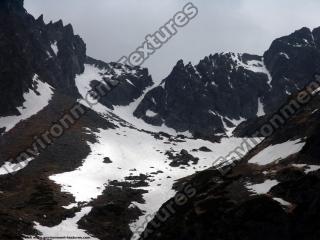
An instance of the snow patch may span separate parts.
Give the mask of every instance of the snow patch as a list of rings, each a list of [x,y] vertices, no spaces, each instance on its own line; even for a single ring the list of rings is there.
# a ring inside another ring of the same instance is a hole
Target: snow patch
[[[261,103],[261,98],[258,98],[258,108],[257,117],[260,117],[265,115],[264,106],[262,102]]]
[[[287,207],[292,206],[292,204],[280,198],[274,198],[272,199],[278,202],[283,206]]]
[[[315,165],[301,164],[292,164],[292,166],[299,168],[303,168],[305,173],[307,174],[311,172],[318,171],[320,168],[320,166],[319,165]]]
[[[56,56],[58,55],[59,50],[57,45],[57,41],[55,41],[55,42],[51,44],[51,48]]]
[[[30,90],[22,95],[25,100],[22,106],[17,108],[20,113],[20,116],[14,116],[0,117],[0,128],[5,128],[5,132],[11,130],[17,124],[21,121],[27,119],[36,114],[40,111],[47,106],[52,97],[53,93],[53,88],[49,84],[42,82],[39,78],[36,73],[33,78],[34,86],[37,86],[36,90]]]
[[[275,180],[269,180],[269,179],[264,182],[260,184],[247,184],[246,186],[248,190],[254,193],[259,195],[262,194],[267,194],[270,190],[273,187],[279,184],[279,182]]]
[[[135,87],[135,85],[128,79],[126,79],[127,83],[128,83],[133,86]]]
[[[291,58],[288,56],[289,55],[283,52],[280,52],[279,55],[284,57],[289,60]]]
[[[209,110],[208,113],[214,116],[217,116],[220,115],[215,112],[211,110]]]
[[[320,88],[318,88],[312,92],[312,95],[314,95],[318,93],[319,91],[320,93]]]
[[[265,165],[269,164],[277,160],[281,160],[286,158],[293,154],[297,153],[301,151],[305,144],[305,142],[301,142],[300,138],[297,140],[293,140],[285,142],[280,144],[268,146],[268,147],[264,149],[248,161],[252,164]]]
[[[25,168],[34,158],[32,157],[22,162],[17,163],[5,162],[0,168],[0,175],[5,175],[15,173]]]
[[[223,125],[226,132],[226,135],[229,137],[231,137],[233,132],[236,128],[238,126],[244,121],[245,121],[245,119],[241,117],[238,119],[231,119],[227,117],[225,118],[221,116],[220,116],[222,120]],[[226,119],[231,122],[234,126],[232,127],[228,127],[224,119]]]
[[[146,112],[146,116],[148,117],[152,117],[150,118],[157,116],[157,113],[156,113],[151,110],[147,110]]]

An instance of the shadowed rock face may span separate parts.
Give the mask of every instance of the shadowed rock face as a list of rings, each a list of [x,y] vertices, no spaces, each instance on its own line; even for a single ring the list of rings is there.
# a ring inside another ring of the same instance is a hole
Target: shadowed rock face
[[[320,62],[320,28],[312,30],[304,28],[290,35],[275,40],[266,52],[263,57],[254,55],[227,53],[211,55],[201,60],[199,64],[194,66],[190,63],[185,65],[181,59],[161,85],[148,92],[135,112],[135,116],[155,125],[165,124],[180,131],[188,130],[197,135],[208,136],[225,132],[225,124],[229,127],[234,125],[227,119],[256,118],[259,107],[259,99],[264,108],[264,112],[269,113],[277,109],[277,107],[285,102],[288,96],[303,88],[306,84],[312,81],[315,73],[319,70]],[[148,116],[147,111],[151,110],[154,114]]]
[[[162,84],[149,92],[135,111],[135,116],[139,117],[152,124],[159,125],[163,123],[180,131],[185,131],[189,130],[196,135],[211,136],[215,133],[224,133],[224,121],[226,125],[232,126],[232,123],[226,118],[233,119],[238,119],[241,117],[249,118],[256,115],[258,108],[258,98],[269,88],[267,75],[260,73],[255,73],[238,66],[234,59],[245,62],[252,61],[261,61],[261,57],[252,55],[238,55],[231,53],[224,54],[215,54],[205,58],[196,67],[189,64],[185,65],[182,60],[177,63],[173,70],[167,78],[163,80]],[[151,117],[146,114],[147,110],[151,110],[157,114]],[[248,92],[252,93],[252,97]]]
[[[312,31],[307,28],[303,28],[287,36],[275,40],[272,44],[268,51],[265,52],[264,57],[266,65],[269,70],[272,77],[272,88],[270,94],[271,97],[266,100],[266,111],[269,112],[275,110],[281,104],[286,101],[287,93],[291,94],[297,92],[297,90],[301,89],[307,84],[312,81],[316,72],[319,72],[320,60],[320,55],[319,40],[320,36],[319,32],[319,28]]]
[[[25,11],[23,7],[24,0],[2,0],[0,3],[0,11],[20,11],[25,12]]]
[[[84,64],[97,65],[102,68],[121,68],[120,64],[112,63],[108,64],[91,58],[86,56],[86,46],[82,39],[77,35],[75,35],[71,24],[64,25],[62,21],[52,22],[45,24],[42,15],[36,20],[23,9],[23,1],[3,1],[0,6],[0,70],[0,115],[9,115],[18,114],[16,107],[21,105],[24,102],[23,95],[29,89],[33,87],[33,77],[37,74],[41,80],[48,83],[59,91],[75,97],[79,94],[75,84],[75,76],[84,72]],[[120,83],[117,88],[100,101],[111,109],[113,105],[128,105],[135,99],[141,96],[144,89],[153,83],[147,69],[133,68],[128,73],[115,77]],[[113,73],[114,76],[118,75]]]
[[[62,21],[55,23],[44,24],[42,15],[37,21],[23,9],[23,1],[6,1],[1,1],[0,6],[0,88],[0,115],[16,114],[16,107],[20,105],[23,101],[23,93],[32,87],[32,79],[36,73],[42,81],[46,81],[54,87],[66,93],[76,95],[77,91],[74,82],[75,75],[83,72],[86,55],[86,46],[79,36],[74,35],[71,25],[63,26]],[[51,47],[56,45],[57,51]]]
[[[104,71],[103,82],[104,84],[108,84],[109,86],[113,86],[112,81],[116,81],[117,85],[114,87],[112,87],[112,91],[105,91],[109,93],[101,97],[99,101],[104,105],[113,110],[113,106],[124,106],[128,105],[141,96],[146,88],[152,86],[153,82],[151,77],[147,69],[138,67],[124,66],[121,64],[112,62],[108,63],[94,59],[90,57],[87,57],[86,64],[92,65]],[[99,86],[101,87],[102,82],[92,79],[91,83],[91,87],[93,91],[99,93]]]
[[[107,73],[112,76],[112,80],[116,80],[121,83],[111,92],[106,96],[101,99],[101,103],[113,109],[113,105],[128,105],[134,100],[141,96],[146,87],[151,86],[153,83],[147,69],[125,67],[120,64],[114,63],[105,63],[86,56],[86,46],[82,39],[77,35],[75,35],[71,24],[64,25],[62,21],[52,22],[45,24],[42,15],[37,20],[27,13],[23,7],[23,1],[0,1],[0,110],[0,116],[15,115],[19,114],[17,107],[22,105],[24,101],[23,94],[29,90],[34,88],[33,81],[35,75],[38,75],[40,80],[48,83],[58,91],[76,98],[80,96],[79,95],[75,82],[76,75],[83,73],[85,68],[85,64],[96,65],[100,68],[112,69],[112,73]],[[120,71],[120,69],[125,68],[129,71],[123,74],[119,74],[113,70]],[[100,83],[95,83],[93,78],[91,83],[94,85]],[[104,79],[107,82],[111,79]]]

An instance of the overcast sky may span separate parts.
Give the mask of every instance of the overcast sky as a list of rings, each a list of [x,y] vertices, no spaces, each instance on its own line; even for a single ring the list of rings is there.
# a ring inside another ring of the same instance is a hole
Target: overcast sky
[[[311,28],[320,26],[320,0],[194,0],[193,2],[199,9],[199,15],[186,26],[179,30],[178,34],[146,61],[144,66],[149,68],[154,80],[158,81],[167,76],[177,61],[182,58],[185,62],[198,63],[200,59],[212,53],[225,51],[244,52],[262,54],[270,45],[273,39],[286,35],[304,26]],[[46,22],[63,19],[64,23],[71,23],[74,27],[75,32],[83,38],[87,45],[87,55],[107,61],[117,61],[121,56],[129,54],[142,44],[146,35],[151,34],[173,17],[175,13],[181,10],[188,1],[180,0],[25,0],[25,8],[36,17],[43,13]]]

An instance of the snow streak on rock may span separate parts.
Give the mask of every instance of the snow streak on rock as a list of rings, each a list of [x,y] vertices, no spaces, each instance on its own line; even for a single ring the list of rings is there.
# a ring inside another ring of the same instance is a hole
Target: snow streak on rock
[[[42,82],[36,73],[33,78],[33,83],[34,89],[31,89],[23,95],[25,101],[21,107],[18,107],[18,111],[20,112],[20,116],[14,116],[0,117],[0,128],[4,127],[6,132],[15,127],[16,124],[23,120],[27,119],[36,114],[45,107],[47,106],[52,97],[53,93],[53,88],[49,84]]]
[[[305,144],[305,142],[302,142],[299,138],[298,140],[294,140],[275,145],[272,145],[264,149],[256,155],[251,159],[250,158],[249,163],[261,165],[266,165],[272,163],[277,160],[281,160],[286,158],[291,155],[297,153],[301,151]]]

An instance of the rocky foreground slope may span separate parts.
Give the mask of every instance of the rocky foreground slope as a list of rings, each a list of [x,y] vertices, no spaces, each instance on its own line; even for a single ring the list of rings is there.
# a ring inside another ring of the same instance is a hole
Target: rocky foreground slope
[[[227,240],[236,239],[280,239],[306,239],[314,240],[320,237],[319,227],[320,199],[319,193],[320,185],[319,138],[320,97],[316,93],[309,102],[297,109],[297,112],[275,131],[271,136],[267,137],[240,160],[219,170],[212,168],[181,180],[176,185],[176,189],[180,191],[175,197],[163,205],[142,235],[140,239],[219,239]],[[277,114],[271,114],[258,121],[240,125],[236,131],[251,138],[253,132],[263,128],[266,124],[271,122]],[[181,198],[181,193],[185,192],[185,188],[191,188],[193,193],[188,197]],[[249,143],[245,141],[239,148],[246,148]],[[168,205],[173,202],[174,215],[171,211]],[[286,103],[298,98],[297,94]]]

